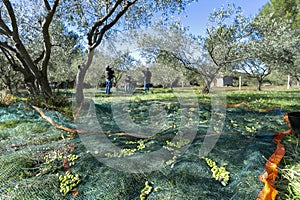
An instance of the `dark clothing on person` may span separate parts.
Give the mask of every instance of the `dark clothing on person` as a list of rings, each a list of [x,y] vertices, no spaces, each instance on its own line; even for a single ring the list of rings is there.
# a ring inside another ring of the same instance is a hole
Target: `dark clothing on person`
[[[144,75],[144,81],[146,81],[148,83],[152,82],[151,81],[152,74],[149,70],[148,68],[147,70],[143,71]]]
[[[105,75],[106,79],[111,80],[114,78],[114,70],[112,70],[108,65],[106,68]]]
[[[150,83],[147,83],[145,80],[144,83],[144,91],[146,92],[150,90]]]
[[[106,81],[106,94],[110,94],[112,92],[110,92],[112,85],[112,80],[114,77],[114,70],[113,70],[108,66],[107,65],[105,73]]]
[[[129,92],[131,89],[131,83],[132,85],[131,80],[131,76],[130,75],[126,75],[125,82],[125,89],[124,87],[125,91],[125,92]]]
[[[145,93],[150,90],[150,85],[152,74],[149,70],[150,69],[146,68],[148,69],[143,71],[144,77],[144,89]]]

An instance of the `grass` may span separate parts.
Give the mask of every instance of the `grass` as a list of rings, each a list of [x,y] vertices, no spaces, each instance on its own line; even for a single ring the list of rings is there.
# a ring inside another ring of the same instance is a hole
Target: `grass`
[[[245,102],[251,105],[255,110],[264,109],[275,106],[282,110],[286,112],[290,112],[300,110],[300,92],[299,88],[295,88],[287,90],[281,87],[276,88],[268,88],[267,90],[259,91],[249,88],[241,90],[237,90],[236,88],[226,88],[221,90],[222,94],[226,94],[226,102],[223,103],[231,104],[235,104]],[[141,93],[136,94],[132,95],[114,95],[109,96],[103,95],[99,95],[96,91],[92,91],[91,94],[95,94],[95,100],[106,101],[114,101],[118,100],[122,101],[127,100],[139,101],[137,100],[146,101],[153,101],[157,100],[162,101],[174,101],[179,99],[177,98],[198,99],[199,103],[211,103],[211,98],[210,94],[200,94],[201,88],[194,88],[176,88],[172,93],[170,89],[165,89],[157,88],[151,89],[152,93],[145,95]]]
[[[227,103],[238,103],[244,101],[248,103],[252,106],[256,108],[265,108],[273,106],[277,106],[278,107],[282,110],[289,111],[300,110],[300,94],[299,89],[292,89],[288,90],[266,90],[262,91],[246,90],[236,91],[238,90],[228,90],[226,91],[227,95]]]

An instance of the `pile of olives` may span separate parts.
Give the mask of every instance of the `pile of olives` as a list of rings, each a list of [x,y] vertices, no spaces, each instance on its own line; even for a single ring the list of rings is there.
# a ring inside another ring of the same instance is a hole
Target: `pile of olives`
[[[61,175],[59,176],[60,184],[60,192],[64,194],[65,195],[77,186],[81,181],[78,174],[73,175],[70,171],[68,171],[64,174],[66,175]]]
[[[226,186],[227,185],[230,178],[230,172],[229,172],[224,168],[226,167],[218,167],[214,161],[209,158],[203,157],[203,158],[206,162],[209,167],[211,167],[212,174],[212,178],[213,178],[218,181],[224,186]]]

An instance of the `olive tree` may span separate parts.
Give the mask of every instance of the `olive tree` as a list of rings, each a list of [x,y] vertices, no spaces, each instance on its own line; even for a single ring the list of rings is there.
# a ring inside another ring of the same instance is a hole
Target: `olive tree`
[[[283,19],[289,21],[289,25],[291,25],[291,28],[295,30],[298,35],[300,34],[300,1],[298,0],[270,0],[270,1],[266,3],[262,10],[260,11],[259,15],[270,16],[271,16],[272,19],[280,21]]]
[[[0,4],[0,45],[12,54],[17,61],[13,66],[14,70],[20,71],[24,76],[25,81],[34,93],[41,93],[46,97],[52,95],[51,89],[48,82],[48,70],[53,48],[52,37],[56,30],[51,28],[54,20],[61,20],[67,26],[75,30],[80,36],[84,36],[86,40],[80,42],[86,46],[86,59],[79,64],[78,71],[76,77],[76,102],[82,102],[83,98],[83,84],[85,75],[92,61],[95,49],[99,46],[105,37],[109,37],[116,29],[121,30],[131,28],[135,28],[149,24],[154,14],[159,12],[167,20],[167,13],[173,13],[183,10],[186,5],[193,0],[188,0],[174,1],[160,0],[153,2],[145,0],[134,0],[130,1],[124,0],[116,0],[112,1],[102,0],[81,1],[69,0],[55,0],[51,1],[45,0],[34,1],[30,0],[13,1],[7,0],[3,0]]]
[[[275,19],[268,15],[264,16],[260,15],[248,24],[246,31],[248,34],[244,40],[245,42],[240,45],[239,53],[247,55],[247,59],[237,62],[233,64],[234,69],[240,70],[244,72],[250,76],[257,79],[258,85],[257,89],[260,90],[264,79],[273,71],[276,70],[288,69],[295,65],[296,60],[300,58],[297,57],[299,50],[298,48],[299,38],[291,28],[286,20],[279,21]]]
[[[148,25],[153,17],[154,13],[159,13],[167,19],[167,14],[177,12],[183,10],[186,5],[193,0],[182,0],[178,1],[162,0],[153,1],[143,0],[117,0],[105,1],[107,0],[97,1],[93,0],[91,1],[68,1],[69,3],[74,2],[68,7],[72,10],[67,19],[72,20],[72,24],[81,34],[86,36],[86,52],[87,50],[86,58],[79,67],[76,79],[76,84],[75,88],[76,92],[76,103],[79,104],[83,101],[83,84],[86,73],[92,62],[95,50],[101,43],[105,37],[109,37],[116,29],[122,30],[135,28]]]
[[[235,8],[233,4],[231,7],[225,8],[221,8],[212,13],[210,19],[210,24],[207,29],[207,37],[193,36],[187,33],[187,29],[178,24],[174,24],[169,27],[160,24],[156,27],[157,33],[150,33],[142,40],[141,44],[149,53],[158,57],[163,57],[164,60],[176,60],[181,63],[182,68],[192,72],[197,75],[201,76],[204,80],[205,84],[202,91],[205,93],[209,93],[212,83],[222,69],[230,65],[238,60],[242,60],[244,55],[235,54],[240,42],[243,38],[243,36],[239,30],[243,25],[243,19],[241,16],[241,10]],[[229,18],[233,18],[235,21],[226,24]]]
[[[248,59],[249,55],[246,53],[241,51],[241,46],[245,41],[249,33],[245,32],[250,20],[244,16],[241,8],[237,7],[233,4],[226,4],[228,5],[217,9],[211,13],[205,36],[192,36],[186,33],[186,29],[176,25],[168,29],[164,27],[161,28],[160,33],[160,38],[154,33],[152,37],[156,39],[149,40],[150,37],[145,40],[146,46],[151,40],[152,47],[148,49],[152,50],[156,48],[156,55],[165,56],[165,58],[171,57],[178,60],[182,64],[183,68],[187,69],[201,76],[205,82],[204,88],[202,90],[203,93],[209,93],[212,83],[222,70],[231,69],[233,64]]]
[[[33,93],[37,93],[41,92],[45,98],[52,95],[52,92],[48,82],[48,65],[50,60],[52,47],[51,38],[50,25],[54,18],[54,15],[59,5],[59,0],[49,1],[45,0],[36,2],[37,1],[16,1],[4,0],[0,2],[0,46],[12,55],[7,59],[11,59],[10,63],[13,63],[13,69],[22,73],[24,77],[25,82]]]
[[[258,90],[261,90],[261,86],[264,79],[267,76],[275,69],[293,65],[297,55],[297,44],[299,43],[299,39],[295,32],[291,29],[286,20],[276,20],[270,15],[265,16],[259,15],[252,19],[243,15],[241,8],[237,7],[233,4],[228,4],[226,8],[222,8],[212,13],[210,20],[211,24],[207,30],[208,36],[205,40],[204,48],[207,50],[210,58],[216,66],[217,71],[224,69],[228,69],[242,71],[252,77],[256,78],[258,82]]]
[[[286,22],[284,26],[288,26],[293,30],[295,35],[299,38],[300,32],[300,4],[299,0],[271,0],[265,5],[259,14],[259,15],[267,17],[270,16],[273,22],[275,21],[282,24],[282,20]],[[282,66],[278,69],[276,69],[278,72],[286,74],[296,78],[296,79],[299,83],[300,79],[300,69],[299,65],[300,61],[300,56],[299,47],[298,50],[298,55],[293,64],[290,63],[288,66]],[[292,37],[294,38],[294,34]]]
[[[240,45],[244,43],[245,38],[248,33],[244,31],[248,25],[249,19],[243,15],[242,9],[240,7],[236,7],[235,4],[227,4],[227,6],[222,7],[216,10],[210,14],[208,26],[206,30],[207,36],[203,38],[204,44],[204,48],[208,57],[210,62],[211,62],[210,67],[206,67],[207,71],[210,75],[206,81],[206,88],[204,88],[203,92],[209,92],[210,85],[219,73],[220,71],[225,70],[230,70],[233,63],[239,62],[244,60],[248,58],[248,55],[243,52],[240,52]]]

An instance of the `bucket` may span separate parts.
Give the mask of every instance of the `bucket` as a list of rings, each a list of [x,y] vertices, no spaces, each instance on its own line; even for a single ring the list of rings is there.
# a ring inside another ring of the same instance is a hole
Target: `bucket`
[[[288,118],[291,125],[291,127],[295,132],[295,134],[298,138],[300,135],[300,112],[292,112],[288,113]]]

